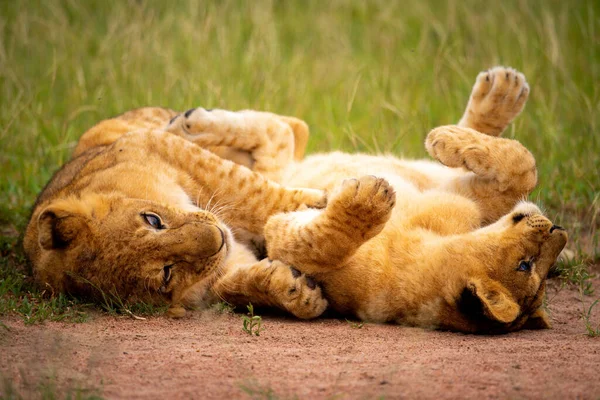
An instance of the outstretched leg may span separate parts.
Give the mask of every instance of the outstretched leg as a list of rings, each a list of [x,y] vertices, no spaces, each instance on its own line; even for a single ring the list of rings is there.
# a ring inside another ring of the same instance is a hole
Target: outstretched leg
[[[227,149],[240,152],[244,152],[250,156],[250,160],[242,163],[273,181],[280,181],[282,172],[292,161],[302,159],[308,138],[308,126],[301,120],[291,117],[285,117],[270,113],[247,110],[236,112],[218,109],[208,110],[201,108],[189,110],[175,118],[170,122],[166,129],[183,137],[203,147],[210,149],[219,155]]]
[[[358,179],[345,180],[332,195],[325,210],[310,210],[276,215],[270,218],[265,227],[265,238],[269,257],[297,266],[307,273],[316,273],[326,269],[339,267],[348,258],[364,243],[382,231],[392,212],[395,202],[395,194],[393,188],[383,179],[370,176],[365,176]]]
[[[273,261],[265,259],[254,264],[238,265],[229,269],[212,287],[212,292],[218,297],[233,305],[245,305],[249,303],[259,306],[274,306],[291,313],[299,318],[308,319],[317,317],[323,313],[328,305],[322,294],[321,288],[310,278],[293,268],[277,260]]]
[[[137,164],[137,160],[152,157],[164,160],[165,170],[159,172],[170,177],[182,187],[189,198],[198,204],[207,204],[212,200],[221,205],[220,216],[235,228],[262,235],[264,226],[270,216],[282,212],[301,210],[308,207],[323,208],[327,201],[325,193],[319,190],[286,188],[244,167],[223,159],[203,148],[170,133],[158,130],[142,130],[124,136],[106,153],[105,157],[113,157],[125,165],[130,159],[132,164]],[[147,189],[171,194],[166,187],[154,188]],[[184,170],[186,175],[179,172]]]
[[[529,87],[523,74],[511,68],[497,67],[490,70],[482,72],[478,75],[465,112],[458,125],[462,127],[467,127],[492,136],[500,136],[509,124],[522,110],[527,100],[529,93]]]
[[[475,200],[482,211],[483,224],[489,224],[509,212],[519,200],[525,199],[534,188],[537,181],[536,163],[532,154],[522,145],[518,141],[485,135],[472,129],[455,126],[443,126],[432,130],[428,135],[426,141],[426,147],[429,154],[448,167],[457,168],[463,168],[471,172],[466,172],[450,179],[442,188],[466,196]]]

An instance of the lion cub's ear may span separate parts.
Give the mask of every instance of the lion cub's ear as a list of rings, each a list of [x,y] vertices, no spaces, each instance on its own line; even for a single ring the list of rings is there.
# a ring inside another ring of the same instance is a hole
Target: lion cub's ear
[[[472,278],[467,283],[467,289],[480,300],[483,307],[483,312],[485,316],[493,320],[503,323],[511,323],[517,318],[520,312],[520,306],[513,300],[509,291],[501,284],[488,278],[478,279],[480,278]]]
[[[546,311],[539,307],[534,313],[529,316],[527,320],[523,326],[523,329],[529,329],[533,330],[542,329],[550,329],[551,327],[550,319],[548,316]]]
[[[309,129],[308,125],[304,121],[294,117],[282,116],[278,116],[280,120],[288,124],[291,128],[293,132],[294,136],[294,160],[299,161],[303,159],[309,136]]]
[[[87,224],[83,216],[74,209],[57,206],[51,206],[43,211],[38,220],[38,237],[40,245],[45,249],[49,250],[56,249],[64,249],[80,234],[87,229]]]

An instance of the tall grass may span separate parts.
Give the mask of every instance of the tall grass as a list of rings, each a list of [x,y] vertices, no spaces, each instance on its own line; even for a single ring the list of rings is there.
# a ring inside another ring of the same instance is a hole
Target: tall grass
[[[22,226],[22,218],[49,177],[67,159],[79,135],[97,121],[135,107],[155,104],[183,110],[193,106],[264,109],[302,117],[312,128],[309,152],[342,149],[353,151],[388,152],[409,157],[425,157],[422,141],[431,127],[459,120],[475,76],[481,70],[497,64],[514,66],[525,73],[533,90],[528,106],[506,134],[523,142],[537,157],[541,184],[533,196],[561,223],[573,226],[588,252],[597,252],[600,202],[600,6],[597,1],[515,1],[489,2],[452,0],[408,2],[383,0],[359,1],[142,1],[14,0],[0,3],[0,223]]]

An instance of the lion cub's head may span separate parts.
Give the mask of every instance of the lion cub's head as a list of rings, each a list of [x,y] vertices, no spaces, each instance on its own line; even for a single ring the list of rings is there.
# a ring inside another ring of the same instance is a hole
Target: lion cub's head
[[[27,229],[24,242],[25,249],[33,264],[37,279],[50,285],[53,290],[87,296],[97,297],[103,292],[117,294],[124,299],[156,302],[162,300],[178,303],[189,288],[200,281],[213,279],[224,262],[231,240],[229,231],[211,214],[205,211],[189,212],[150,201],[112,196],[91,195],[83,198],[73,197],[54,201],[36,210]]]
[[[543,215],[534,204],[522,202],[512,212],[495,223],[481,230],[484,247],[479,248],[479,260],[484,266],[483,270],[469,278],[458,303],[463,315],[466,315],[477,332],[507,332],[519,329],[542,329],[550,327],[549,318],[542,306],[545,295],[545,283],[548,273],[567,241],[567,235],[564,229],[555,225]]]

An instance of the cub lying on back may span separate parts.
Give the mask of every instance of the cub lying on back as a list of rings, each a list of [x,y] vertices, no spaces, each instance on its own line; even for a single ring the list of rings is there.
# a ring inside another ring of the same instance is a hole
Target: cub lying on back
[[[464,116],[459,125],[433,129],[425,143],[430,154],[447,166],[429,162],[336,153],[301,159],[308,134],[306,127],[300,120],[260,112],[193,109],[182,115],[156,109],[156,119],[138,117],[153,110],[140,111],[98,124],[83,136],[75,153],[82,155],[67,165],[64,177],[59,173],[39,199],[26,236],[26,247],[41,280],[64,290],[84,291],[87,286],[71,276],[80,275],[102,287],[112,286],[131,295],[153,297],[158,290],[171,297],[175,313],[181,313],[180,305],[190,306],[217,293],[234,303],[248,302],[277,305],[305,318],[318,315],[326,305],[313,281],[280,261],[315,277],[323,287],[332,308],[366,320],[389,321],[427,327],[474,332],[505,332],[523,328],[548,328],[550,323],[542,307],[547,272],[566,243],[566,232],[546,219],[534,204],[521,202],[537,184],[534,157],[518,142],[497,137],[523,108],[529,92],[523,75],[509,69],[497,68],[479,75]],[[182,224],[172,214],[202,215],[201,233],[179,233],[167,244],[154,240]],[[250,245],[264,235],[270,259],[259,262],[237,240]],[[196,207],[208,204],[209,197],[221,205],[222,220]],[[168,117],[174,116],[164,132],[150,129],[125,135],[135,126],[159,126]],[[199,146],[249,167],[252,171],[221,159]],[[188,254],[164,257],[187,245]],[[284,189],[275,182],[291,187],[312,187],[308,189]],[[324,197],[322,189],[331,192],[324,210]],[[136,240],[153,239],[142,248]],[[104,199],[110,194],[120,196],[118,200]],[[221,220],[236,230],[233,236]],[[135,164],[144,160],[152,169]]]

